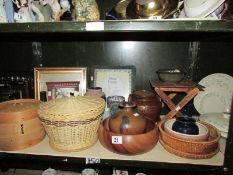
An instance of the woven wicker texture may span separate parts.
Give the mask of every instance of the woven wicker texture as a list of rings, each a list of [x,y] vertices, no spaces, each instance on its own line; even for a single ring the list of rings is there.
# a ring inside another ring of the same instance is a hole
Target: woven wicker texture
[[[191,159],[205,159],[210,158],[219,152],[219,148],[215,150],[214,151],[207,154],[193,154],[185,152],[180,151],[173,148],[167,145],[162,141],[161,136],[159,140],[159,141],[164,148],[169,152],[178,156]]]
[[[98,97],[90,96],[77,96],[79,97],[64,98],[53,100],[45,103],[40,106],[39,113],[40,118],[48,136],[51,147],[59,151],[65,151],[67,152],[76,151],[87,148],[93,145],[97,140],[97,131],[99,127],[100,121],[105,108],[105,102],[102,98]]]
[[[207,123],[203,122],[200,122],[203,124],[208,127],[209,131],[210,131],[210,135],[207,141],[202,141],[198,142],[185,140],[178,138],[175,137],[165,132],[164,128],[164,124],[166,120],[159,122],[160,137],[160,141],[164,148],[170,152],[182,157],[197,159],[200,158],[208,158],[212,156],[218,152],[219,148],[219,143],[220,135],[217,129],[213,126]]]

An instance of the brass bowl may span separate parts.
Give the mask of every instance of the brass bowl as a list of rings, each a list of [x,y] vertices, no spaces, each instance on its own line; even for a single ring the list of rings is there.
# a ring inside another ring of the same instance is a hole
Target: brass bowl
[[[156,19],[157,17],[164,18],[169,18],[177,11],[178,5],[179,0],[132,0],[129,4],[126,9],[126,12],[127,18],[134,19]]]
[[[158,126],[152,120],[148,119],[147,121],[147,125],[146,129],[144,133],[134,135],[118,134],[110,131],[109,126],[109,118],[107,118],[101,123],[99,128],[98,133],[99,140],[102,145],[103,146],[110,151],[121,154],[126,155],[135,155],[144,153],[149,151],[154,148],[158,141],[159,135]],[[113,137],[114,138],[119,138],[119,140],[123,143],[114,143]]]
[[[139,0],[135,0],[135,10],[138,15],[146,17],[152,16],[156,16],[161,14],[164,10],[164,8],[168,5],[162,3],[167,1],[159,0],[143,0],[145,1]]]
[[[129,4],[131,1],[132,0],[122,0],[118,2],[114,9],[116,13],[118,19],[127,19],[126,12],[126,8]]]

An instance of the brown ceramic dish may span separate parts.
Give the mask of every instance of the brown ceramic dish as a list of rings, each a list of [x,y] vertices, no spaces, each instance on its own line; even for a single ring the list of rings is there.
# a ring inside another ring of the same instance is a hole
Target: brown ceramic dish
[[[182,79],[183,81],[183,79],[185,75],[185,73],[177,69],[163,69],[159,70],[156,72],[160,81],[173,83],[180,82]]]
[[[158,128],[158,126],[151,120],[147,119],[147,123],[145,132],[141,134],[133,135],[129,135],[117,134],[113,132],[110,132],[109,127],[109,118],[106,118],[101,124],[98,131],[100,143],[107,149],[113,152],[126,155],[135,155],[144,153],[149,151],[157,144],[159,135]],[[121,144],[115,144],[111,141],[114,136],[118,136],[123,139]]]
[[[140,91],[135,91],[131,94],[129,96],[128,100],[136,103],[137,105],[137,109],[139,113],[143,116],[151,119],[156,122],[157,121],[160,119],[160,114],[162,106],[162,104],[157,94],[154,93],[146,90],[138,90]]]

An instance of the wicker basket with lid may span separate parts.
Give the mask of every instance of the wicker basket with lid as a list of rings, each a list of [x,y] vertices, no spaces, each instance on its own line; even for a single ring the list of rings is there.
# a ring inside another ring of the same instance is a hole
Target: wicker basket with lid
[[[93,145],[97,140],[97,132],[100,122],[103,113],[105,108],[105,102],[102,98],[98,97],[90,96],[77,96],[79,97],[74,97],[57,99],[47,102],[41,105],[39,111],[39,115],[42,122],[48,135],[49,139],[50,146],[55,149],[59,151],[63,151],[68,152],[76,151],[87,148]]]

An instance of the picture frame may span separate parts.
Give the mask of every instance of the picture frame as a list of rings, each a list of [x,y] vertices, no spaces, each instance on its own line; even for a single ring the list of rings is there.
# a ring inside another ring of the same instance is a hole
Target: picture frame
[[[85,67],[38,67],[34,68],[34,81],[35,95],[35,99],[40,100],[41,100],[41,95],[42,93],[46,93],[46,97],[48,101],[53,99],[60,98],[73,95],[74,96],[82,96],[85,94],[86,90],[86,84],[87,68]]]
[[[112,96],[123,96],[127,102],[127,100],[130,93],[131,94],[134,89],[134,84],[133,80],[135,79],[136,74],[136,70],[135,66],[130,65],[128,66],[93,66],[92,69],[91,75],[92,86],[97,87],[101,87],[106,96],[106,98]]]

